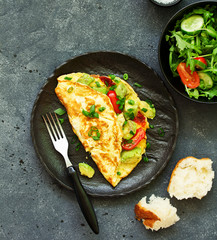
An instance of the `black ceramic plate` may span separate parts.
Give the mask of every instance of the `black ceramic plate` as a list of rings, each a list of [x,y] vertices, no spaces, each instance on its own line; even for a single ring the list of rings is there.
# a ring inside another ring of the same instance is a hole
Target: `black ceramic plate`
[[[108,52],[98,52],[94,53],[89,53],[69,60],[56,69],[53,74],[47,81],[39,93],[33,108],[31,123],[31,130],[34,146],[39,158],[51,176],[68,189],[72,189],[72,183],[66,172],[64,161],[60,155],[55,151],[53,147],[47,131],[41,118],[41,115],[53,111],[59,107],[63,108],[56,96],[54,90],[57,84],[57,77],[63,74],[74,72],[85,72],[91,74],[107,75],[112,74],[122,77],[124,73],[128,73],[129,77],[128,83],[133,86],[141,100],[151,99],[156,107],[157,114],[154,120],[149,120],[150,124],[154,125],[154,128],[147,131],[148,142],[151,144],[151,148],[146,152],[150,162],[141,161],[128,177],[124,179],[114,188],[107,182],[99,171],[90,156],[84,150],[82,144],[77,152],[76,149],[76,142],[72,143],[74,135],[65,113],[65,120],[62,126],[66,134],[70,144],[69,151],[69,157],[76,168],[79,162],[85,162],[92,166],[95,170],[95,174],[93,178],[89,179],[83,176],[80,177],[82,183],[89,194],[93,196],[117,196],[126,194],[134,191],[146,185],[162,171],[171,156],[175,146],[178,129],[178,123],[177,112],[172,99],[159,77],[146,65],[132,57],[118,53]],[[158,128],[163,128],[165,135],[159,137]],[[132,84],[136,82],[141,84],[142,88],[136,87]]]

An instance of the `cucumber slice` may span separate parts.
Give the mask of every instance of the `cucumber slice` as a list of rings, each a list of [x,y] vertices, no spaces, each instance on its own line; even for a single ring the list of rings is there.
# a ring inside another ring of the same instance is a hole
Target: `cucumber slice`
[[[211,77],[206,73],[202,72],[198,72],[198,75],[200,79],[200,83],[199,88],[203,90],[211,89],[213,86],[213,81]]]
[[[204,24],[204,20],[202,16],[198,15],[192,15],[192,16],[182,21],[181,26],[181,30],[186,33],[192,35],[199,33]]]
[[[204,63],[196,59],[194,59],[195,65],[195,67],[198,69],[202,69],[200,70],[206,69],[207,65]]]

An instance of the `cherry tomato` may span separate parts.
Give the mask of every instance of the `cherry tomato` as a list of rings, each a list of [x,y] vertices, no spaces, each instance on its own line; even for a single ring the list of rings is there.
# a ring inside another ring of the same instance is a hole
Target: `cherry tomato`
[[[106,85],[110,87],[111,86],[116,84],[109,78],[105,76],[101,76],[99,77],[101,81],[105,83]]]
[[[135,122],[142,127],[145,127],[146,125],[146,117],[139,111],[133,121]]]
[[[135,148],[139,143],[143,138],[144,140],[144,138],[146,134],[144,129],[142,128],[138,128],[140,129],[137,129],[136,133],[130,140],[132,140],[132,142],[129,142],[129,140],[127,141],[130,143],[124,142],[123,141],[122,148],[125,150],[131,150]]]
[[[178,65],[177,70],[182,81],[184,85],[185,85],[190,88],[197,88],[200,84],[200,79],[196,71],[193,72],[193,75],[190,69],[190,67],[189,65],[187,68],[186,63],[183,63],[183,62]]]
[[[203,57],[195,57],[197,58],[193,58],[205,64],[206,66],[207,64],[207,62],[205,58]]]
[[[117,96],[116,92],[112,90],[110,90],[107,94],[108,98],[109,97],[112,104],[115,112],[117,113],[121,113],[122,112],[119,108],[120,105],[117,104],[118,99]]]

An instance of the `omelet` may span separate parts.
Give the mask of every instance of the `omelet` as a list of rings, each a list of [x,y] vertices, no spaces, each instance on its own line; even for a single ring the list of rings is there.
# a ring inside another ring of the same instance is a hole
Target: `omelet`
[[[149,103],[141,101],[131,86],[123,80],[117,77],[93,75],[78,72],[80,73],[72,73],[58,77],[58,84],[55,90],[57,97],[67,110],[68,118],[74,132],[78,137],[87,152],[90,152],[92,158],[99,170],[108,182],[114,187],[120,182],[122,178],[127,177],[141,160],[146,148],[146,130],[149,126],[146,114],[151,112],[151,119],[155,114],[155,110],[153,106],[151,108]],[[132,150],[127,150],[126,146],[131,145],[138,131],[143,132],[142,138]],[[109,95],[111,92],[117,98],[112,99]]]

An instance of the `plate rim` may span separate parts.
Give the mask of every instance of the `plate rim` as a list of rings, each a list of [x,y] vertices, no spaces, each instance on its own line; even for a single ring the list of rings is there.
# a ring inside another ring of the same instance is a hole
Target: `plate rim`
[[[145,187],[159,175],[165,167],[171,158],[176,146],[178,136],[179,128],[179,121],[177,108],[173,97],[166,86],[164,82],[160,77],[155,70],[145,63],[135,57],[125,53],[122,53],[118,51],[89,51],[73,57],[65,61],[61,64],[56,67],[55,68],[52,74],[47,78],[45,82],[41,87],[37,94],[36,98],[33,104],[30,120],[30,127],[31,137],[34,149],[36,153],[37,157],[40,161],[45,169],[52,178],[52,179],[56,181],[62,186],[69,190],[73,191],[74,193],[74,189],[70,187],[63,182],[55,176],[55,175],[48,167],[43,160],[39,150],[36,143],[35,136],[33,129],[33,122],[36,109],[38,100],[45,87],[49,80],[50,79],[54,76],[56,71],[62,66],[66,64],[70,61],[83,56],[87,56],[93,54],[103,53],[110,54],[118,54],[132,59],[136,61],[150,69],[156,76],[163,85],[168,96],[172,106],[174,110],[176,120],[175,123],[175,127],[176,131],[174,137],[174,141],[170,152],[167,158],[155,174],[155,175],[150,178],[149,181],[145,182],[145,183],[140,185],[135,188],[128,190],[123,191],[125,192],[114,192],[107,194],[102,194],[90,192],[86,189],[84,184],[82,184],[87,194],[93,197],[103,197],[101,198],[108,197],[115,197],[124,196],[131,193],[139,190]]]

